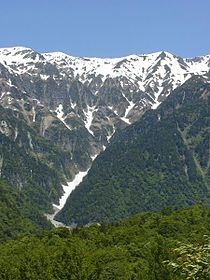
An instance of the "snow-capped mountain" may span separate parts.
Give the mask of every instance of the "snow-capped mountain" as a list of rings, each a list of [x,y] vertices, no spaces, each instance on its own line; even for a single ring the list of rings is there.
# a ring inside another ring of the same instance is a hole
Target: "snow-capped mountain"
[[[161,99],[161,95],[169,94],[171,89],[174,89],[180,85],[194,74],[196,75],[200,75],[208,72],[210,65],[210,57],[209,55],[193,59],[184,59],[175,56],[167,52],[160,52],[144,55],[132,55],[121,58],[104,59],[98,58],[76,58],[58,52],[54,53],[42,54],[49,62],[57,65],[63,75],[73,73],[74,77],[79,79],[90,86],[95,77],[100,77],[102,83],[109,78],[116,79],[125,78],[120,81],[120,86],[126,89],[132,93],[134,90],[150,93],[152,98],[151,103],[152,107],[155,108],[159,105]],[[170,84],[170,88],[165,93],[165,87]]]
[[[89,86],[93,93],[97,95],[100,89],[107,79],[113,79],[120,82],[118,85],[130,92],[127,97],[123,97],[128,103],[131,99],[131,92],[138,91],[149,93],[151,98],[150,102],[153,108],[157,107],[162,96],[170,93],[170,90],[175,88],[184,82],[194,74],[198,75],[203,74],[209,70],[210,65],[210,55],[189,59],[183,59],[166,52],[158,52],[150,54],[138,55],[131,55],[126,57],[105,59],[101,58],[83,58],[70,56],[60,52],[39,54],[31,49],[22,47],[0,49],[0,61],[11,73],[20,74],[39,74],[41,79],[46,80],[51,77],[62,79],[68,77],[76,79]],[[59,72],[52,73],[54,66]],[[166,94],[165,89],[168,84],[169,86]]]
[[[121,58],[87,58],[75,57],[59,52],[41,54],[29,48],[19,47],[0,49],[0,104],[22,113],[30,125],[35,128],[41,136],[52,139],[72,152],[72,158],[78,158],[82,151],[87,153],[87,165],[91,161],[91,157],[100,152],[107,144],[116,129],[124,127],[140,118],[143,113],[149,109],[155,109],[170,93],[174,89],[182,84],[193,75],[199,75],[207,73],[210,67],[210,55],[188,59],[178,57],[167,52],[159,52],[141,55],[132,55]],[[69,137],[64,136],[67,129]],[[78,161],[81,170],[83,165]]]
[[[184,59],[163,51],[146,55],[132,55],[127,57],[110,59],[73,57],[62,53],[39,53],[29,48],[19,47],[0,49],[0,177],[6,180],[26,194],[30,201],[42,210],[50,208],[53,202],[57,205],[62,194],[62,184],[66,181],[73,179],[75,174],[79,171],[83,172],[87,171],[96,155],[105,149],[115,131],[124,128],[137,120],[149,109],[154,109],[176,88],[194,75],[208,73],[210,66],[210,55],[189,59]]]

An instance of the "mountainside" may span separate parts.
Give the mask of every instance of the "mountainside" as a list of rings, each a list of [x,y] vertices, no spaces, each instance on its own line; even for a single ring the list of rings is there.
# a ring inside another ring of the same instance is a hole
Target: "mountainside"
[[[50,211],[53,203],[57,203],[63,192],[61,184],[73,179],[77,171],[85,171],[90,167],[95,156],[105,149],[115,131],[123,129],[140,118],[149,109],[154,109],[169,95],[171,91],[196,74],[204,74],[210,69],[210,55],[189,59],[184,59],[165,52],[161,52],[145,55],[132,55],[127,57],[114,59],[78,58],[61,53],[49,53],[41,54],[29,48],[19,47],[0,49],[0,140],[1,144],[0,151],[0,177],[21,190],[30,200],[34,204],[43,211]]]
[[[57,219],[69,225],[73,223],[82,225],[93,222],[109,222],[120,219],[141,211],[157,210],[167,206],[176,207],[188,206],[200,202],[209,205],[210,185],[210,114],[210,81],[208,76],[195,76],[174,91],[157,109],[146,112],[140,121],[117,133],[103,154],[98,156],[92,166],[87,176],[83,181],[72,193],[62,211],[57,215]]]
[[[38,233],[43,228],[47,229],[51,229],[51,224],[44,218],[42,214],[37,208],[32,205],[25,195],[2,180],[0,180],[0,219],[1,223],[0,224],[0,241],[13,238],[25,234],[29,235],[30,234]]]
[[[8,182],[15,187],[29,198],[32,204],[37,206],[40,210],[50,211],[52,207],[52,202],[57,202],[63,191],[61,183],[65,183],[66,177],[71,179],[74,174],[74,166],[72,162],[70,153],[64,150],[60,147],[38,135],[35,130],[26,123],[22,114],[16,110],[6,109],[0,106],[0,159],[0,177]]]

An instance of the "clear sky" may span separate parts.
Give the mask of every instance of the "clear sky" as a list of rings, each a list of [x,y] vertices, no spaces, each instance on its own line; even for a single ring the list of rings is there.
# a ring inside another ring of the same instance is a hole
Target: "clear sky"
[[[40,52],[57,51],[61,51],[76,56],[116,57],[125,56],[131,54],[137,54],[148,53],[163,50],[185,57],[192,57],[205,54],[210,54],[210,0],[0,0],[0,47],[17,46],[23,46],[30,47]]]

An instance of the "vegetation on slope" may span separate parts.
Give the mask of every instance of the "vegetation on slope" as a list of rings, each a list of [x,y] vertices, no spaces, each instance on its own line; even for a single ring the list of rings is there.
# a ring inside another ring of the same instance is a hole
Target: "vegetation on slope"
[[[63,150],[51,141],[45,139],[37,134],[36,131],[29,126],[21,114],[9,109],[5,109],[0,106],[0,177],[18,189],[22,194],[26,195],[33,205],[46,212],[52,210],[52,203],[57,202],[62,193],[62,188],[61,183],[65,181],[64,175],[69,178],[73,177],[73,172],[74,168],[71,160],[71,156],[69,152]]]
[[[28,199],[19,191],[16,188],[12,187],[5,182],[0,180],[0,238],[1,242],[3,240],[14,238],[20,235],[36,233],[37,232],[44,228],[51,228],[51,226],[47,220],[43,216],[34,206],[32,206]]]
[[[104,152],[95,161],[87,176],[83,181],[72,193],[62,211],[57,215],[57,219],[67,224],[75,223],[82,225],[92,222],[112,222],[142,211],[157,210],[167,206],[185,207],[201,202],[209,206],[210,174],[210,156],[209,152],[210,134],[210,116],[209,111],[210,85],[204,77],[194,77],[175,90],[160,106],[157,110],[149,111],[139,121],[120,132],[113,140]]]

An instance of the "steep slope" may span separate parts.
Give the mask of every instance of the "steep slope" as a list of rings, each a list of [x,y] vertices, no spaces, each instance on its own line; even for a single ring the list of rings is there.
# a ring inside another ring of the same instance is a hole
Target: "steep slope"
[[[145,113],[141,120],[130,126],[116,135],[103,154],[98,157],[93,164],[87,176],[83,181],[71,194],[63,210],[58,214],[57,219],[69,225],[73,223],[80,225],[92,222],[109,222],[123,218],[140,211],[157,210],[167,206],[180,207],[194,204],[201,201],[209,206],[210,182],[210,153],[209,149],[210,139],[210,88],[209,77],[195,76],[173,92],[156,110]]]
[[[0,179],[0,222],[1,220],[0,227],[0,241],[10,238],[14,238],[19,235],[36,233],[40,230],[44,228],[49,228],[51,227],[49,223],[42,215],[37,209],[36,207],[32,206],[29,201],[20,191],[13,187],[12,187],[5,182]]]
[[[30,201],[44,211],[49,211],[52,203],[57,204],[63,192],[61,184],[72,180],[79,171],[84,172],[89,169],[95,156],[105,149],[116,130],[120,130],[137,120],[150,108],[156,108],[170,93],[174,89],[195,74],[201,74],[208,71],[210,67],[210,56],[205,56],[192,59],[183,59],[166,52],[161,52],[145,55],[132,55],[127,57],[114,59],[80,58],[74,57],[61,53],[51,53],[41,54],[29,48],[19,47],[0,49],[0,139],[1,143],[0,152],[0,160],[1,178],[6,180],[26,194]]]
[[[0,107],[0,178],[5,180],[18,189],[21,193],[26,195],[33,205],[35,205],[40,209],[47,211],[51,210],[51,206],[53,202],[58,201],[62,193],[62,187],[60,183],[65,182],[66,178],[71,179],[74,175],[74,166],[72,162],[70,153],[60,148],[60,147],[38,135],[34,129],[27,125],[22,114],[20,112],[9,109],[4,109],[1,105]]]

